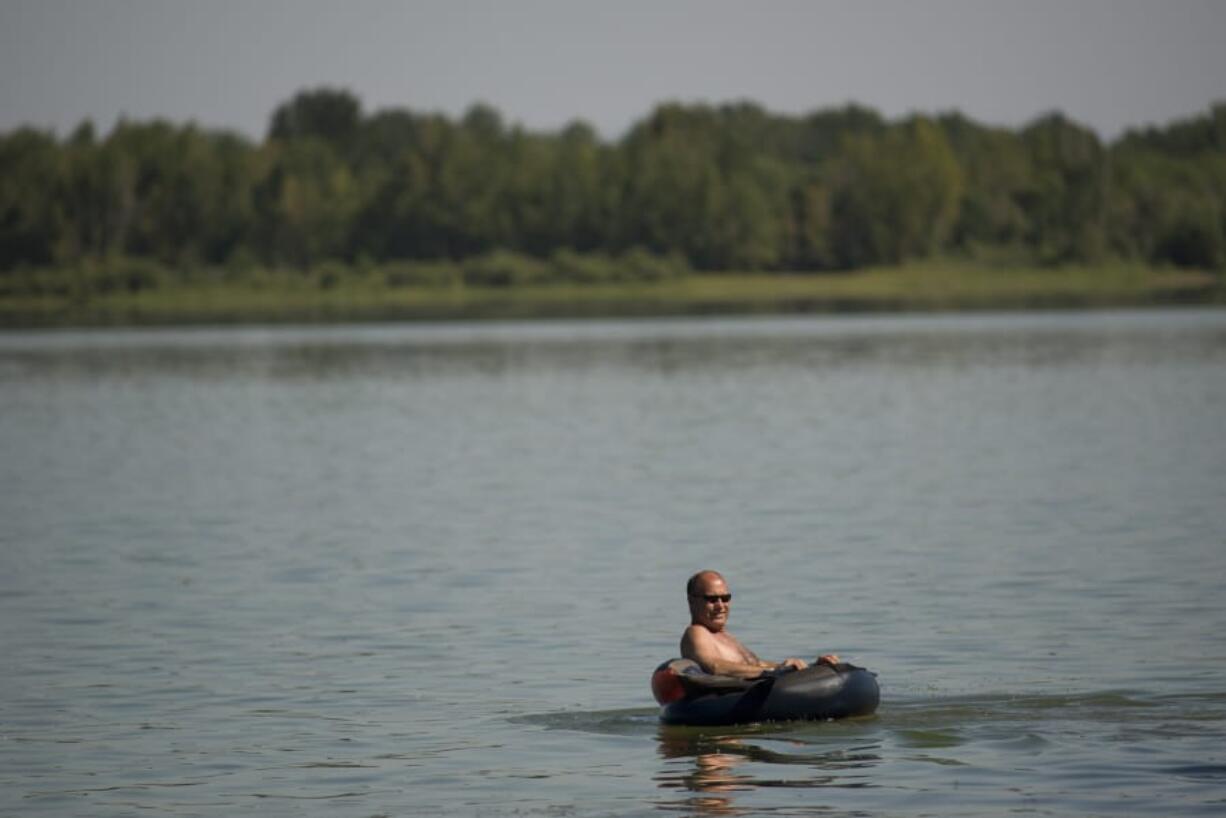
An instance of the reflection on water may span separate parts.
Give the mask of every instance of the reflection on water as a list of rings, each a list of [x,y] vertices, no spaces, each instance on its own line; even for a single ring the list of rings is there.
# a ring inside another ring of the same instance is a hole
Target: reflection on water
[[[1069,323],[1062,315],[1032,315],[803,318],[579,322],[497,322],[466,324],[254,329],[122,330],[103,334],[88,332],[17,332],[0,335],[0,379],[73,375],[169,374],[214,378],[324,379],[390,373],[420,376],[450,374],[499,375],[514,371],[560,371],[598,367],[630,368],[661,373],[740,370],[767,367],[818,368],[964,366],[986,363],[1031,367],[1065,366],[1102,361],[1135,363],[1219,358],[1226,347],[1226,329],[1215,311],[1188,312],[1176,324],[1163,312],[1089,314]]]
[[[684,738],[661,731],[659,751],[665,759],[693,759],[693,765],[690,769],[667,767],[654,778],[662,789],[679,789],[688,793],[675,802],[662,802],[661,806],[687,807],[701,814],[734,815],[744,814],[736,807],[733,793],[738,790],[752,789],[755,785],[751,777],[736,770],[745,760],[742,743],[736,738],[714,738],[706,740]]]
[[[806,734],[785,725],[763,725],[729,729],[733,732],[712,734],[696,728],[661,725],[657,737],[659,754],[667,762],[654,778],[661,789],[683,790],[687,794],[674,801],[663,801],[660,806],[665,809],[688,808],[703,814],[736,815],[747,813],[736,804],[737,793],[779,787],[819,790],[827,788],[856,789],[874,786],[871,770],[882,760],[875,746],[860,744],[830,748],[806,739]],[[806,724],[809,731],[820,728]],[[870,718],[851,721],[874,721]]]

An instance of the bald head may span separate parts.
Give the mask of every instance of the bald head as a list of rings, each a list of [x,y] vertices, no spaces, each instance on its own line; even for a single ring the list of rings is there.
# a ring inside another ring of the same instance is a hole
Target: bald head
[[[701,593],[700,589],[708,581],[712,579],[717,579],[723,583],[724,579],[720,573],[716,571],[708,569],[698,571],[687,580],[686,589],[687,598],[695,595]]]

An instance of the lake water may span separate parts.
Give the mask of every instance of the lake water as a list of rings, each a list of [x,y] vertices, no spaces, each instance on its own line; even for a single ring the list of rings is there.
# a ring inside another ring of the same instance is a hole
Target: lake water
[[[1226,798],[1226,311],[1152,312],[6,333],[0,342],[0,815],[610,816],[665,815],[1223,815]],[[647,682],[654,666],[675,654],[686,616],[683,581],[704,566],[723,570],[736,594],[730,628],[765,658],[833,652],[879,673],[883,700],[876,716],[843,722],[702,729],[660,727]]]

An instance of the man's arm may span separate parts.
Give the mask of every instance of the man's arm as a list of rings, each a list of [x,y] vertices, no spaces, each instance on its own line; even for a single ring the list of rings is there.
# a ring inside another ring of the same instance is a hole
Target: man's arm
[[[788,667],[797,670],[802,670],[809,666],[805,660],[793,657],[789,657],[780,662],[775,662],[760,660],[758,656],[745,646],[733,637],[733,639],[737,644],[745,655],[753,662],[758,664],[765,669],[772,670]]]
[[[681,656],[697,661],[708,673],[744,678],[756,678],[766,671],[775,669],[784,665],[802,669],[807,665],[801,659],[789,659],[780,664],[761,660],[744,646],[740,646],[743,653],[752,660],[747,662],[727,659],[723,655],[713,635],[705,628],[698,625],[691,625],[686,630],[681,641]]]
[[[761,675],[763,671],[768,669],[760,661],[752,663],[733,661],[723,657],[713,636],[707,629],[697,625],[692,625],[686,628],[681,641],[681,653],[683,657],[697,661],[708,673],[745,678],[753,678]]]

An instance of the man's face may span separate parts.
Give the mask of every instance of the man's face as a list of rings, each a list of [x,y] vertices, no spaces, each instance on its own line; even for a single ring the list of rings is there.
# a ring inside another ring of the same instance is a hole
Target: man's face
[[[688,598],[693,621],[713,632],[718,632],[726,626],[730,610],[731,594],[723,578],[716,575],[703,575],[696,584],[695,592]]]

